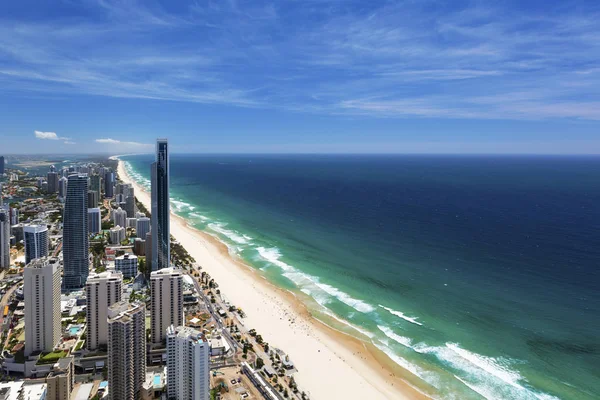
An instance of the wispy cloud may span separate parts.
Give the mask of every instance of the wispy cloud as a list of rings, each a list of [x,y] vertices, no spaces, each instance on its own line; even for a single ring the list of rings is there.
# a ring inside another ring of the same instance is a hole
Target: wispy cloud
[[[532,4],[517,8],[461,0],[441,7],[434,1],[413,2],[309,1],[299,2],[195,1],[191,6],[163,7],[157,2],[94,0],[58,20],[37,21],[0,19],[0,89],[41,94],[75,94],[279,109],[326,114],[361,115],[390,118],[539,119],[562,118],[600,120],[600,30],[600,9],[592,5],[544,4],[542,9]]]
[[[71,139],[67,137],[62,137],[58,136],[55,132],[43,131],[36,131],[38,130],[34,131],[35,136],[37,139],[48,140],[63,141],[64,144],[75,144],[75,142],[71,141]]]
[[[95,142],[103,144],[116,145],[123,146],[144,147],[152,147],[153,145],[154,144],[143,143],[131,141],[123,141],[115,139],[109,138],[99,138],[101,139],[96,139]]]

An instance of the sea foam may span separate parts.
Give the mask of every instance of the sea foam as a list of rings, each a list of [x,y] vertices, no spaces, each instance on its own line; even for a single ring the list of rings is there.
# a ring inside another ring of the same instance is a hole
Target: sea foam
[[[244,245],[249,243],[251,238],[249,236],[243,235],[231,230],[225,229],[224,224],[218,223],[208,223],[208,228],[212,230],[225,236],[233,241],[238,244]]]
[[[404,346],[412,349],[412,342],[410,338],[404,337],[395,333],[392,329],[386,326],[378,325],[379,330],[381,330],[387,337]]]
[[[411,317],[406,316],[406,315],[399,311],[397,311],[387,307],[380,304],[379,307],[380,307],[386,310],[392,314],[409,322],[417,325],[422,326],[423,324],[417,321],[417,318]]]

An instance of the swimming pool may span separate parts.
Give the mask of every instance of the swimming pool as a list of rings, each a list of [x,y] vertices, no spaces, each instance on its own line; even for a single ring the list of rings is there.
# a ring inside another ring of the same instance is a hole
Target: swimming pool
[[[160,386],[161,384],[161,376],[159,375],[155,375],[153,378],[153,385],[156,386]]]

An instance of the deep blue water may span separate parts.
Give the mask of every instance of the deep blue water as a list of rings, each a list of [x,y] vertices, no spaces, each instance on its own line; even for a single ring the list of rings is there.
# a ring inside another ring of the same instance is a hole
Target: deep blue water
[[[220,237],[232,250],[276,284],[306,295],[317,316],[375,345],[415,376],[411,382],[426,392],[446,398],[542,398],[591,399],[600,397],[600,158],[585,157],[465,156],[354,156],[174,155],[171,159],[171,186],[174,209],[198,228]],[[123,157],[135,178],[148,186],[150,156]]]

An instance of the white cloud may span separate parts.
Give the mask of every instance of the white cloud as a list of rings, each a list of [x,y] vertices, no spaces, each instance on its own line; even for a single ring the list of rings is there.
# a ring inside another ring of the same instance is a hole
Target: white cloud
[[[129,141],[122,141],[110,138],[99,138],[101,139],[96,139],[95,142],[105,144],[118,145],[129,146],[148,147],[152,147],[153,145],[152,144],[144,143]]]
[[[66,140],[64,143],[64,144],[73,145],[77,143],[74,142]]]
[[[54,132],[47,132],[39,131],[35,131],[35,134],[36,138],[41,139],[57,140],[59,139],[58,135]]]

